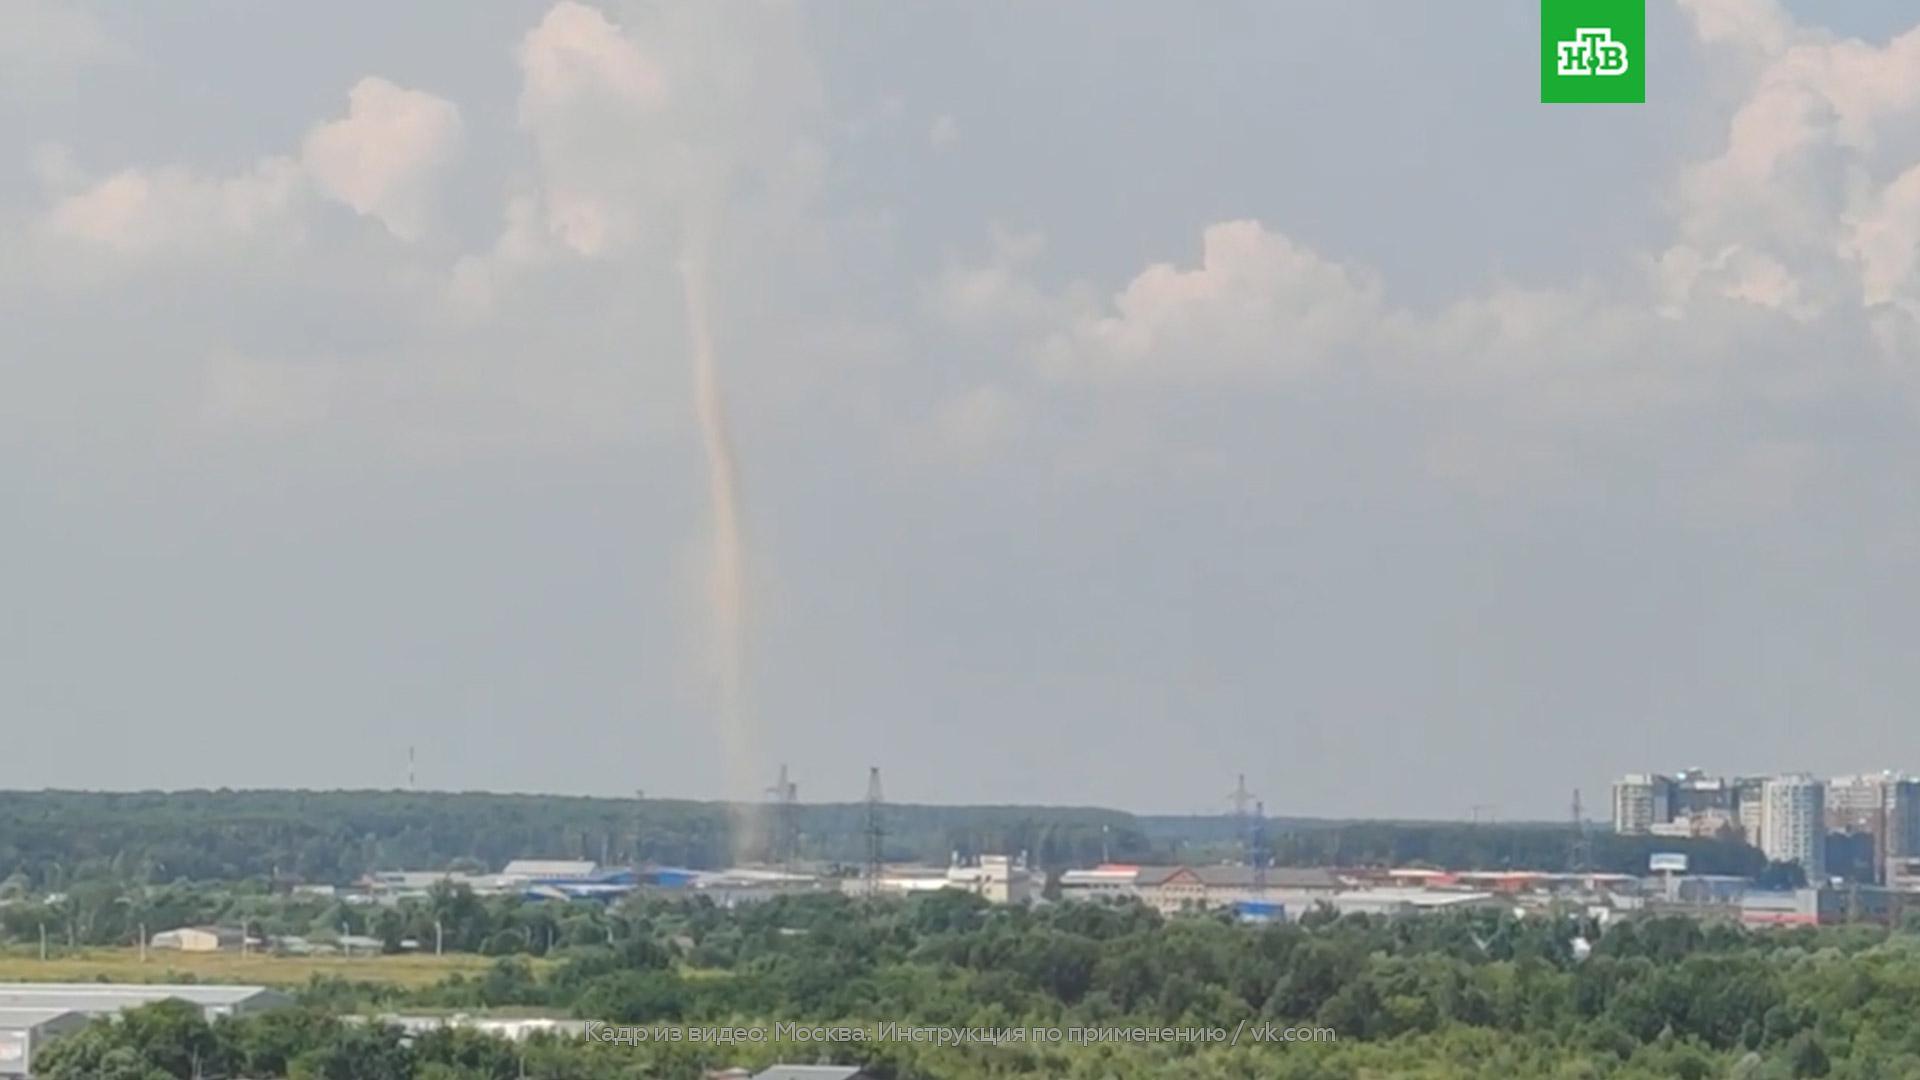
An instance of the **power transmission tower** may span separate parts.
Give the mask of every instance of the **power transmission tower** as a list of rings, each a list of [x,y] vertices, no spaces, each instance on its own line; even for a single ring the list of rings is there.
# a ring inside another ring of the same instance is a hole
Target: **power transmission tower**
[[[1254,797],[1247,787],[1245,774],[1237,774],[1236,788],[1227,797],[1232,807],[1234,839],[1241,845],[1243,858],[1246,856],[1249,833],[1249,811],[1254,802]]]
[[[867,795],[865,832],[866,836],[865,892],[868,897],[878,896],[882,872],[884,829],[881,813],[883,801],[883,796],[880,771],[878,767],[870,767]]]
[[[1236,787],[1229,795],[1233,810],[1236,837],[1241,847],[1243,861],[1252,871],[1253,886],[1256,893],[1265,893],[1267,883],[1264,818],[1264,804],[1256,799],[1247,786],[1244,773],[1237,775]]]
[[[1592,857],[1590,836],[1583,809],[1580,789],[1576,787],[1572,792],[1571,814],[1574,833],[1569,859],[1569,869],[1576,874],[1584,874],[1589,871]]]
[[[790,871],[797,856],[798,840],[798,813],[797,784],[789,779],[788,766],[782,763],[775,784],[766,791],[776,804],[776,813],[773,861]]]
[[[1254,797],[1247,787],[1245,774],[1237,774],[1237,784],[1233,792],[1229,793],[1228,797],[1233,807],[1233,812],[1237,821],[1244,822],[1248,812],[1254,802]]]

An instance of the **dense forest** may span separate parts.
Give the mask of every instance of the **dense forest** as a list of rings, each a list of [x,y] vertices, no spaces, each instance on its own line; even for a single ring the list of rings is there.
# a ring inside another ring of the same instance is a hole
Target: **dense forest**
[[[55,887],[95,877],[152,882],[264,879],[345,883],[372,869],[434,869],[463,864],[492,869],[516,857],[567,857],[705,867],[725,865],[732,856],[738,819],[725,804],[674,800],[390,791],[219,791],[165,792],[0,792],[0,877],[15,875],[30,888]],[[889,859],[943,861],[951,854],[1027,852],[1037,866],[1049,870],[1101,861],[1210,861],[1240,857],[1248,825],[1229,817],[1143,818],[1102,808],[889,805],[884,808],[885,848]],[[1287,818],[1266,823],[1264,844],[1280,865],[1426,865],[1455,868],[1569,869],[1575,847],[1575,830],[1565,825],[1315,821]],[[1765,862],[1752,847],[1715,841],[1679,841],[1598,833],[1590,838],[1588,865],[1593,869],[1643,873],[1653,850],[1687,851],[1698,872],[1751,874]],[[866,807],[861,804],[805,804],[795,808],[796,857],[820,863],[856,863],[863,857]],[[768,808],[759,807],[761,840],[744,853],[750,858],[771,856]]]
[[[1136,904],[995,908],[962,893],[940,893],[886,903],[811,895],[726,912],[703,903],[637,898],[594,915],[592,932],[573,935],[537,967],[518,957],[420,991],[316,981],[296,1009],[206,1023],[193,1010],[162,1004],[90,1028],[46,1047],[37,1064],[53,1080],[292,1076],[314,1080],[579,1080],[630,1077],[694,1080],[710,1067],[833,1060],[859,1063],[892,1080],[1216,1078],[1693,1078],[1888,1078],[1920,1075],[1920,933],[1862,927],[1756,933],[1679,918],[1634,919],[1600,928],[1577,913],[1523,919],[1495,911],[1398,920],[1310,917],[1301,924],[1253,925],[1205,915],[1166,919]],[[657,1037],[623,1043],[546,1036],[518,1046],[466,1031],[403,1038],[393,1027],[344,1020],[350,1012],[543,1010],[611,1024],[640,1025]],[[900,1038],[831,1042],[780,1034],[779,1022],[877,1032],[887,1023],[954,1029],[1201,1030],[1244,1033],[1240,1039],[1120,1038],[941,1043]],[[772,1031],[765,1041],[666,1041],[661,1032],[719,1028]],[[1268,1024],[1325,1032],[1311,1041],[1272,1043],[1243,1036]]]

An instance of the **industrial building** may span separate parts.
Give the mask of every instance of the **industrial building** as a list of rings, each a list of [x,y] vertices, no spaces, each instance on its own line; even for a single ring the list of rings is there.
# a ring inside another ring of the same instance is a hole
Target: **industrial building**
[[[1360,914],[1383,916],[1399,916],[1442,911],[1454,911],[1487,908],[1496,909],[1511,907],[1511,901],[1502,899],[1495,893],[1480,891],[1446,891],[1430,889],[1386,887],[1340,891],[1324,899],[1323,903],[1339,915]]]
[[[77,1012],[90,1017],[117,1013],[123,1010],[163,1000],[182,1000],[199,1007],[208,1018],[247,1014],[293,1004],[293,999],[283,992],[262,986],[207,984],[60,983],[14,982],[0,984],[0,1009],[53,1009]]]
[[[1094,868],[1065,870],[1059,877],[1060,895],[1065,899],[1091,900],[1114,899],[1133,896],[1140,867],[1131,865],[1105,864]]]
[[[157,949],[172,949],[184,952],[211,952],[244,948],[251,943],[244,931],[238,928],[205,926],[175,928],[155,933],[149,941],[150,947]]]
[[[618,867],[603,867],[590,860],[518,859],[510,861],[496,874],[476,874],[442,870],[422,871],[398,870],[375,871],[361,878],[358,896],[367,901],[388,904],[425,897],[438,885],[462,886],[479,895],[521,894],[531,899],[606,899],[629,893],[642,882],[636,870]]]
[[[752,1076],[752,1080],[870,1080],[872,1074],[857,1066],[835,1065],[775,1065]]]
[[[33,1056],[38,1049],[54,1039],[85,1026],[90,1019],[86,1014],[56,1007],[37,1008],[0,1008],[0,1077],[31,1076]]]
[[[523,882],[545,882],[586,881],[595,878],[600,869],[596,862],[583,860],[524,859],[517,859],[507,862],[500,874],[501,878]]]
[[[1345,888],[1335,875],[1321,868],[1269,868],[1263,872],[1244,865],[1154,866],[1107,864],[1093,869],[1066,871],[1060,878],[1061,899],[1095,900],[1126,897],[1137,899],[1163,913],[1244,907],[1252,904],[1262,917],[1294,918]]]
[[[816,875],[760,868],[733,868],[720,871],[663,870],[642,875],[643,883],[662,890],[685,890],[709,899],[718,906],[726,908],[764,901],[778,896],[817,891],[825,885]]]
[[[291,996],[260,986],[180,984],[40,983],[0,983],[0,1076],[31,1076],[33,1055],[49,1042],[85,1026],[91,1019],[164,1000],[182,1000],[198,1007],[207,1018],[246,1014],[294,1004]]]
[[[957,858],[947,871],[949,886],[971,892],[993,903],[1000,904],[1029,902],[1039,894],[1036,876],[1028,867],[1025,856],[982,855],[971,865],[961,864]]]
[[[587,1021],[540,1016],[510,1016],[500,1015],[474,1016],[466,1014],[383,1014],[369,1019],[380,1024],[398,1028],[409,1036],[445,1029],[469,1030],[518,1043],[536,1035],[551,1035],[561,1037],[579,1037],[587,1032]]]
[[[841,889],[849,893],[863,893],[870,887],[881,895],[903,895],[944,890],[968,892],[994,903],[1025,903],[1039,898],[1042,877],[1028,866],[1025,856],[985,855],[966,861],[956,854],[948,866],[887,866],[871,884],[864,877],[842,880]]]

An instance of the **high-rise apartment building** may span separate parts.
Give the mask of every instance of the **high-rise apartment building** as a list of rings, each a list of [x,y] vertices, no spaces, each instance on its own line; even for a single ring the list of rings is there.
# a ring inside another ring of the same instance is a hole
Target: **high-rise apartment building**
[[[1894,860],[1920,856],[1920,778],[1895,774],[1884,787],[1886,829],[1881,846],[1881,883],[1888,882]]]
[[[1615,832],[1629,834],[1647,834],[1655,824],[1662,824],[1671,820],[1672,779],[1656,774],[1627,774],[1613,784],[1613,824]]]
[[[1670,796],[1670,817],[1675,827],[1671,834],[1698,837],[1721,837],[1731,835],[1740,828],[1734,783],[1721,777],[1710,776],[1701,768],[1688,768],[1673,777]]]
[[[1768,778],[1763,789],[1763,816],[1760,847],[1770,860],[1799,863],[1811,883],[1825,878],[1826,795],[1824,783],[1811,775],[1800,773]]]
[[[1738,777],[1732,783],[1738,825],[1745,843],[1756,847],[1760,845],[1764,827],[1764,791],[1767,777]]]
[[[1830,832],[1869,837],[1874,882],[1886,884],[1893,859],[1920,854],[1920,780],[1892,772],[1835,777],[1826,784],[1825,803],[1826,828]]]

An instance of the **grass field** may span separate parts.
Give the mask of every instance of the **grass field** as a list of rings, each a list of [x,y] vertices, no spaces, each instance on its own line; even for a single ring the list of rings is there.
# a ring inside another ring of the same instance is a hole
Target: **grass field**
[[[0,981],[222,982],[282,986],[301,986],[317,975],[415,988],[430,985],[454,973],[480,974],[493,962],[491,958],[468,954],[429,955],[281,957],[257,953],[243,956],[237,952],[195,953],[150,950],[143,964],[136,948],[62,950],[42,961],[36,951],[0,951]]]

